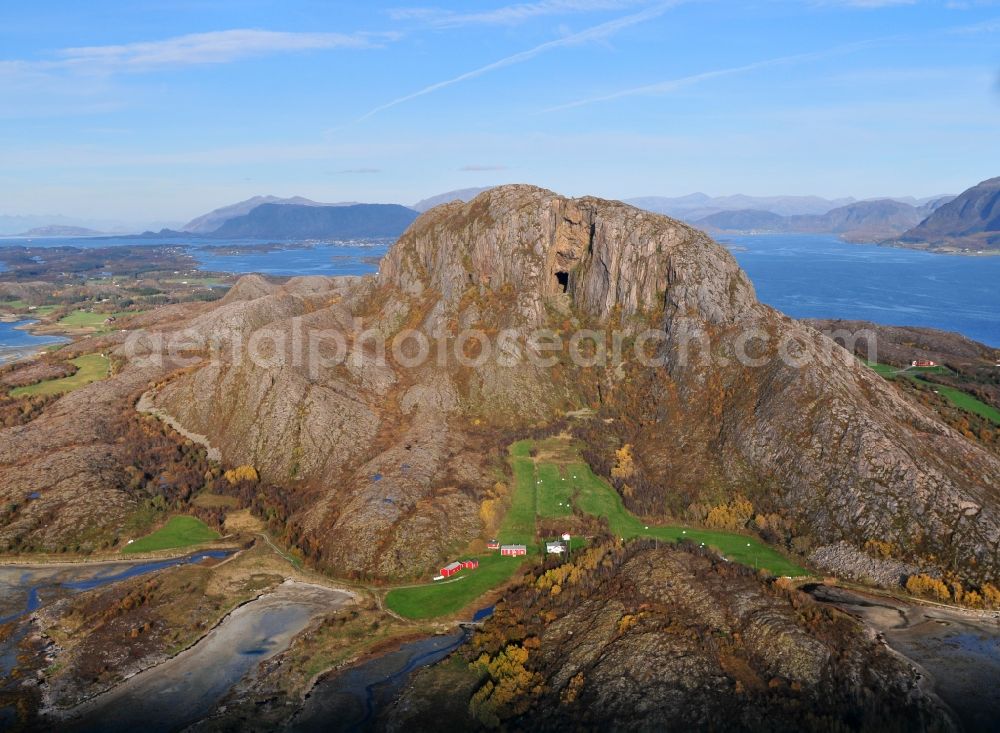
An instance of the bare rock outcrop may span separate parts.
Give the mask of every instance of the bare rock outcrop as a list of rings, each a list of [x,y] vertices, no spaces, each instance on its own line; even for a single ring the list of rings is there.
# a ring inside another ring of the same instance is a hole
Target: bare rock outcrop
[[[896,727],[919,730],[950,730],[953,724],[947,712],[917,686],[918,672],[868,637],[846,616],[818,607],[798,592],[766,587],[747,570],[674,549],[632,546],[605,554],[598,569],[587,572],[577,557],[575,579],[562,582],[560,593],[544,592],[546,576],[529,576],[507,594],[491,619],[467,643],[463,653],[485,677],[466,698],[429,694],[447,680],[458,690],[464,686],[449,664],[422,670],[392,704],[379,711],[381,729],[408,730],[433,717],[455,721],[460,730],[504,729],[562,731],[586,729],[617,731],[701,730],[792,731],[841,729],[880,730]]]

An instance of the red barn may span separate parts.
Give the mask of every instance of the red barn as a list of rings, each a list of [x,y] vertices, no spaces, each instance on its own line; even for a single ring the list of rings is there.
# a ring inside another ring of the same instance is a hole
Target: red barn
[[[526,545],[503,545],[501,548],[501,556],[526,556]]]
[[[463,564],[459,562],[453,562],[440,569],[440,575],[443,577],[449,577],[457,573],[463,569]]]
[[[477,569],[479,564],[478,560],[473,559],[461,561],[463,568],[468,569]]]
[[[495,539],[488,541],[487,545],[488,549],[492,550],[496,550],[500,548],[500,542]]]
[[[936,362],[932,360],[921,359],[919,360],[914,360],[910,363],[912,367],[933,367],[938,366]]]

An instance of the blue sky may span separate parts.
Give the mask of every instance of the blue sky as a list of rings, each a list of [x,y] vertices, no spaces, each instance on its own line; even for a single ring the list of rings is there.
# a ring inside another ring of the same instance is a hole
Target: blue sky
[[[1000,171],[1000,0],[783,0],[730,1],[560,0],[359,3],[307,1],[151,0],[131,2],[47,0],[43,3],[10,2],[0,5],[0,214],[67,214],[137,221],[180,220],[259,192],[321,199],[408,202],[450,189],[516,181],[541,184],[570,195],[593,194],[617,198],[703,191],[712,194],[924,195],[958,191]]]

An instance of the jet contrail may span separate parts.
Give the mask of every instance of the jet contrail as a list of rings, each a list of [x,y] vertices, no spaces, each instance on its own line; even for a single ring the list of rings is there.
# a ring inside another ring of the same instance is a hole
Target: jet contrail
[[[819,51],[773,58],[733,67],[708,71],[684,77],[626,89],[603,95],[586,98],[544,109],[542,112],[553,112],[627,97],[647,95],[663,94],[685,87],[716,78],[744,73],[768,67],[804,61],[809,61],[854,51],[883,42],[890,39],[883,38],[853,43]]]
[[[488,73],[524,62],[552,50],[610,36],[623,29],[659,16],[686,0],[673,0],[658,4],[640,12],[603,23],[559,39],[555,39],[444,81],[438,82],[412,93],[390,101],[374,108],[355,120],[355,123],[362,122],[383,111],[458,83],[479,77]]]

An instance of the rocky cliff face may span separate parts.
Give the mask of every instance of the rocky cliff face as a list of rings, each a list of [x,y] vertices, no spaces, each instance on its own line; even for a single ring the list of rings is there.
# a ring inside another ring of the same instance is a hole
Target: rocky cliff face
[[[333,568],[389,575],[419,572],[482,533],[478,508],[493,480],[490,457],[503,449],[507,430],[546,424],[579,407],[594,406],[605,420],[602,439],[634,443],[641,477],[648,489],[629,500],[636,511],[659,515],[697,499],[719,499],[740,490],[765,509],[789,513],[814,543],[884,539],[969,573],[994,573],[1000,563],[999,462],[894,392],[819,333],[758,303],[748,280],[728,252],[702,233],[673,220],[617,203],[590,198],[568,199],[532,186],[507,186],[489,190],[468,203],[448,203],[421,216],[384,258],[377,279],[296,279],[278,289],[245,279],[223,303],[187,324],[202,343],[248,343],[255,335],[286,334],[289,340],[272,346],[288,358],[254,364],[232,350],[176,378],[157,395],[157,402],[195,433],[208,435],[231,464],[250,463],[303,499],[296,519],[308,544]],[[532,331],[543,326],[567,337],[582,327],[619,335],[629,349],[647,327],[663,334],[650,342],[662,364],[575,365],[562,348],[553,367],[532,363]],[[292,334],[318,331],[340,337],[354,357],[315,364],[294,358]],[[472,364],[444,356],[468,327],[505,341],[492,358]],[[412,363],[403,350],[378,359],[372,336],[392,338],[409,330],[427,337],[429,358]]]

